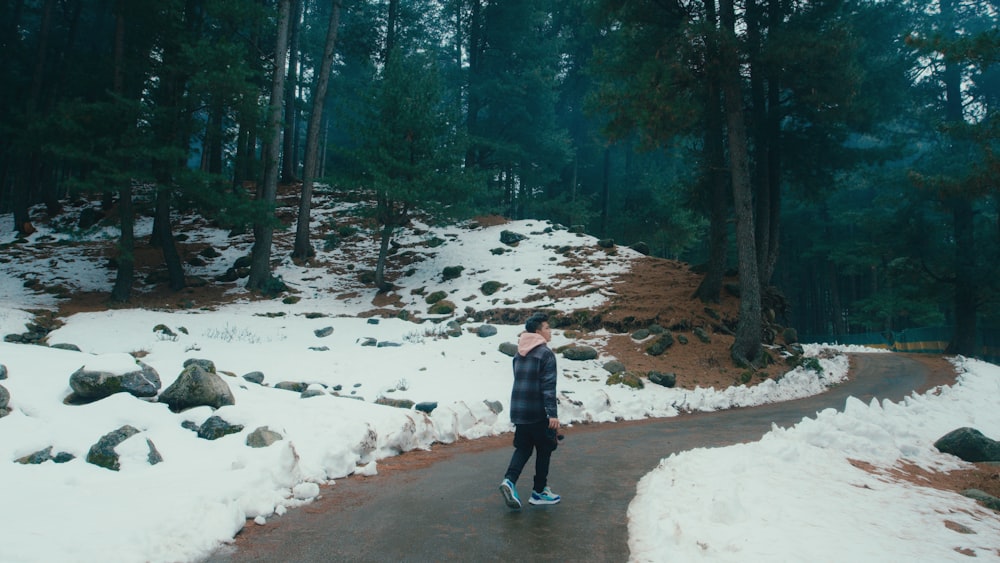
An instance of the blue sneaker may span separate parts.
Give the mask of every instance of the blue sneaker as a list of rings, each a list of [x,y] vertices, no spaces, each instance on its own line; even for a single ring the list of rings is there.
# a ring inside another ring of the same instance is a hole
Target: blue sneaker
[[[532,491],[531,497],[528,502],[533,505],[550,505],[559,503],[561,500],[561,496],[554,493],[552,491],[547,485],[540,493],[538,492]]]
[[[500,484],[499,488],[505,500],[506,505],[510,508],[515,509],[520,509],[522,505],[514,485],[510,480],[505,478]]]

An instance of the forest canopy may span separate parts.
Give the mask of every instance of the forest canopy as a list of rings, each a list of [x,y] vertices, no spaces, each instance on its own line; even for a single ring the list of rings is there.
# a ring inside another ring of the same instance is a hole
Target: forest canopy
[[[381,269],[393,234],[420,207],[445,211],[452,220],[484,213],[547,219],[628,245],[642,243],[653,255],[687,262],[705,274],[695,296],[710,303],[724,291],[739,291],[741,306],[733,359],[758,364],[770,315],[803,334],[830,336],[944,325],[953,329],[950,351],[973,356],[981,347],[982,333],[1000,321],[1000,200],[997,196],[1000,89],[1000,0],[355,0],[1,0],[0,13],[0,212],[14,214],[15,237],[31,234],[34,209],[55,217],[68,197],[95,196],[122,231],[112,301],[128,302],[136,279],[131,254],[139,243],[160,247],[173,290],[186,284],[171,223],[180,211],[197,211],[239,232],[252,229],[255,242],[247,288],[266,293],[282,289],[269,271],[274,228],[296,228],[295,259],[308,261],[313,254],[309,230],[311,191],[316,182],[355,189],[374,201],[382,248],[376,286],[388,286]],[[281,224],[274,212],[278,189],[301,193],[296,225]],[[135,240],[134,221],[139,213],[156,218],[150,240]],[[739,288],[725,286],[730,272],[739,272]]]

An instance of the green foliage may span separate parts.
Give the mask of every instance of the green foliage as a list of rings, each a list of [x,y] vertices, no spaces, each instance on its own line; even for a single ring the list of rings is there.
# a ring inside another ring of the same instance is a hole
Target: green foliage
[[[488,296],[496,293],[499,289],[503,287],[503,283],[496,281],[487,281],[482,284],[480,288],[483,294]]]
[[[425,302],[429,304],[434,304],[446,298],[448,294],[444,291],[437,291],[432,293],[425,298]]]
[[[451,266],[443,268],[442,277],[444,281],[455,279],[461,276],[464,269],[464,266]]]

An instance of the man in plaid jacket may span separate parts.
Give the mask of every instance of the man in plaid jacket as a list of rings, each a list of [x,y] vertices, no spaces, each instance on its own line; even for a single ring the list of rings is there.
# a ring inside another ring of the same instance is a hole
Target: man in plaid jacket
[[[547,315],[537,312],[527,320],[524,332],[519,336],[518,350],[513,359],[514,380],[510,404],[510,418],[515,427],[513,444],[515,449],[500,488],[508,507],[518,509],[522,506],[515,485],[525,465],[534,451],[536,455],[533,487],[529,503],[536,505],[556,504],[562,499],[546,485],[551,455],[558,445],[557,435],[560,424],[558,418],[556,395],[557,372],[555,355],[547,344],[552,338]]]

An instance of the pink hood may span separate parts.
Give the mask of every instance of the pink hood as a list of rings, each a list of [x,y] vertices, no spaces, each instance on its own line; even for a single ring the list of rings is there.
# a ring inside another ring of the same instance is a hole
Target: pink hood
[[[522,332],[519,338],[518,347],[518,354],[525,357],[529,352],[538,346],[546,343],[545,338],[539,334],[528,332]]]

